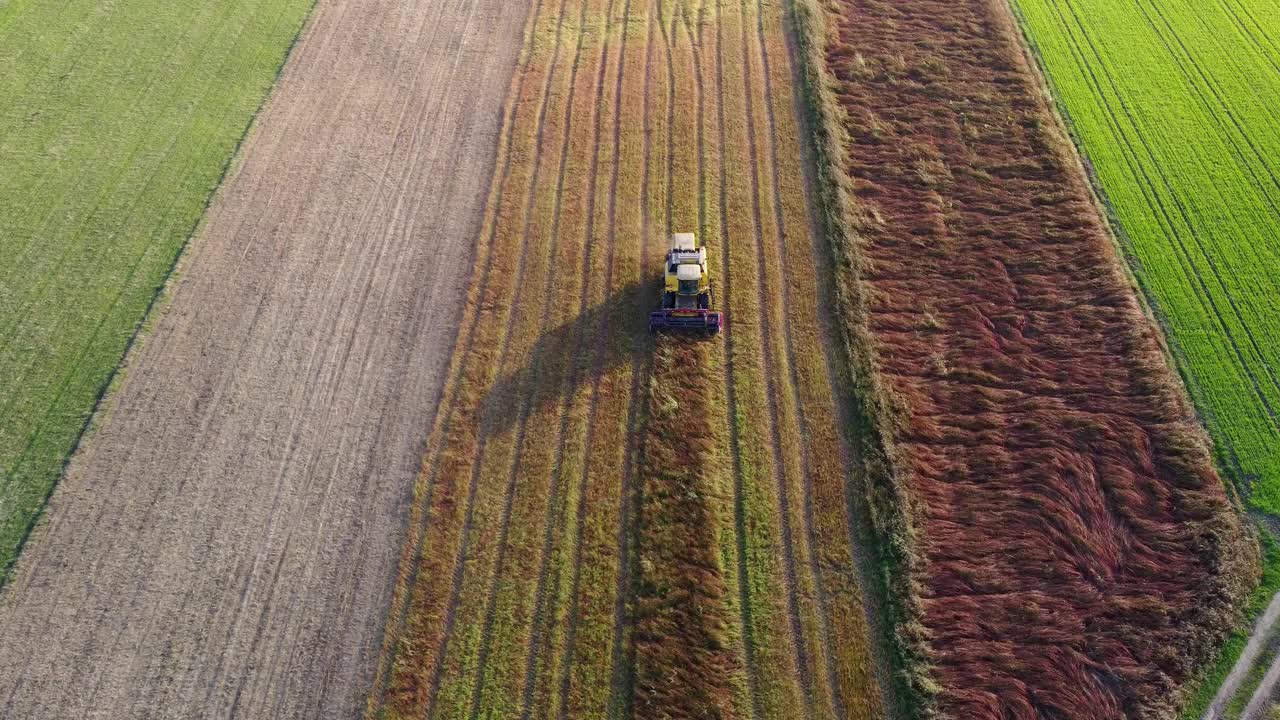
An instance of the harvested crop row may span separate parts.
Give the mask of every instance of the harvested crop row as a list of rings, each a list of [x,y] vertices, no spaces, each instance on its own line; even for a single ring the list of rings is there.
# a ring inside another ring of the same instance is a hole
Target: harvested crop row
[[[1237,616],[1242,596],[1255,577],[1254,559],[1195,420],[1123,273],[1119,259],[1023,56],[1006,7],[986,0],[834,0],[827,4],[830,35],[823,35],[821,14],[806,14],[808,38],[826,38],[827,89],[810,85],[832,149],[844,141],[844,158],[827,155],[827,213],[839,253],[851,261],[840,279],[844,328],[867,392],[864,407],[881,434],[867,446],[883,450],[887,470],[874,476],[876,514],[902,594],[899,636],[905,656],[926,662],[913,688],[928,709],[963,718],[1170,717],[1182,695],[1182,687]]]
[[[645,426],[635,492],[639,499],[636,526],[638,560],[634,638],[636,647],[635,718],[732,718],[731,679],[737,659],[726,639],[727,614],[726,589],[718,548],[719,498],[715,497],[706,468],[714,440],[710,425],[712,376],[704,344],[691,345],[667,339],[659,343],[649,383]]]
[[[736,717],[880,717],[882,704],[858,565],[850,458],[837,422],[836,393],[819,308],[825,270],[811,234],[789,52],[780,4],[718,0],[539,0],[534,8],[507,115],[507,127],[450,380],[419,479],[397,595],[389,618],[383,668],[368,707],[393,718],[638,716],[636,582],[642,582],[635,529],[647,527],[638,486],[639,437],[654,437],[644,426],[654,347],[644,328],[669,231],[695,230],[712,250],[717,302],[730,319],[721,339],[698,346],[709,437],[705,453],[706,513],[718,518],[708,538],[722,577],[724,692]]]

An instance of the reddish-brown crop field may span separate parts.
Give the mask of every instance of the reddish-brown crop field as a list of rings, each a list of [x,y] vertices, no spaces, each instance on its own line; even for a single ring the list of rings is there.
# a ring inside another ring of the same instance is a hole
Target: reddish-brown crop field
[[[894,559],[904,593],[899,624],[901,642],[927,662],[915,689],[947,717],[980,719],[1169,717],[1175,710],[1181,687],[1222,638],[1255,571],[1240,522],[1210,459],[1208,447],[1129,281],[1087,186],[1022,52],[1005,6],[992,0],[838,0],[830,3],[826,56],[847,137],[847,193],[857,239],[850,240],[846,331],[870,348],[865,359],[878,397],[889,470],[880,478],[878,518],[902,550]]]

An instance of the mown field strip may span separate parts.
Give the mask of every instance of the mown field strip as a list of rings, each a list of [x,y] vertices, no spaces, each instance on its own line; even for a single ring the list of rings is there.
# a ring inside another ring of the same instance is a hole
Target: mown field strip
[[[7,573],[88,418],[202,212],[312,5],[312,0],[238,0],[226,2],[128,0],[109,7],[90,2],[50,4],[11,1],[0,12],[0,197],[6,198],[0,209],[0,576]]]
[[[839,427],[819,303],[820,255],[811,232],[782,4],[733,0],[541,0],[535,8],[513,93],[504,148],[449,389],[423,465],[379,682],[368,704],[371,716],[449,718],[663,717],[647,688],[663,673],[665,636],[635,629],[636,588],[652,575],[638,561],[666,529],[638,517],[662,476],[640,472],[647,423],[654,345],[644,328],[669,232],[696,230],[715,256],[717,302],[729,315],[729,330],[691,356],[700,364],[715,381],[703,388],[710,439],[702,481],[712,518],[707,551],[722,568],[724,626],[706,637],[720,637],[727,659],[711,684],[728,694],[722,714],[740,717],[879,718],[882,698],[853,548],[850,453]]]
[[[1251,0],[1218,0],[1201,4],[1182,0],[1128,0],[1116,3],[1093,0],[1018,0],[1017,5],[1058,97],[1116,215],[1137,275],[1165,327],[1191,392],[1217,443],[1221,464],[1241,482],[1251,504],[1273,514],[1280,510],[1280,333],[1273,320],[1280,308],[1280,287],[1275,280],[1280,260],[1273,234],[1280,219],[1280,133],[1273,109],[1280,96],[1276,38],[1280,36],[1280,19],[1268,3]]]

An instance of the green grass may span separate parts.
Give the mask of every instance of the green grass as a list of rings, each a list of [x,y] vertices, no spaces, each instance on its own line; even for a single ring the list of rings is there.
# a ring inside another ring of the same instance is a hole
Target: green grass
[[[1274,111],[1280,96],[1280,18],[1270,0],[1015,0],[1028,34],[1041,58],[1058,99],[1114,213],[1138,279],[1167,330],[1174,353],[1197,406],[1214,436],[1221,466],[1235,478],[1253,507],[1272,514],[1280,513],[1280,327],[1280,241],[1280,124]]]
[[[202,213],[312,6],[313,0],[71,0],[57,3],[14,0],[0,6],[0,263],[0,581],[6,576],[89,418]]]
[[[1261,654],[1238,691],[1225,708],[1222,718],[1230,720],[1239,720],[1250,702],[1275,658],[1277,653],[1276,638],[1273,636]]]

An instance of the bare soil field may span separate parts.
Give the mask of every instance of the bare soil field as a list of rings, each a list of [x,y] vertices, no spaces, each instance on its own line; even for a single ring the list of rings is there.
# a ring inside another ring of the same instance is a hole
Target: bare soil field
[[[323,0],[181,267],[168,306],[129,358],[122,382],[68,468],[0,601],[0,716],[7,718],[349,718],[357,714],[371,681],[409,502],[456,333],[499,142],[503,107],[523,37],[525,6],[501,0],[417,1]]]
[[[920,662],[919,696],[948,718],[1172,718],[1184,688],[1236,620],[1257,569],[1244,530],[1210,458],[1209,447],[1127,278],[1076,162],[1023,55],[1006,5],[994,0],[834,0],[826,56],[834,76],[829,104],[847,133],[844,188],[849,211],[846,331],[860,345],[867,404],[880,426],[888,471],[879,477],[876,507],[903,593],[898,627],[905,652]]]

